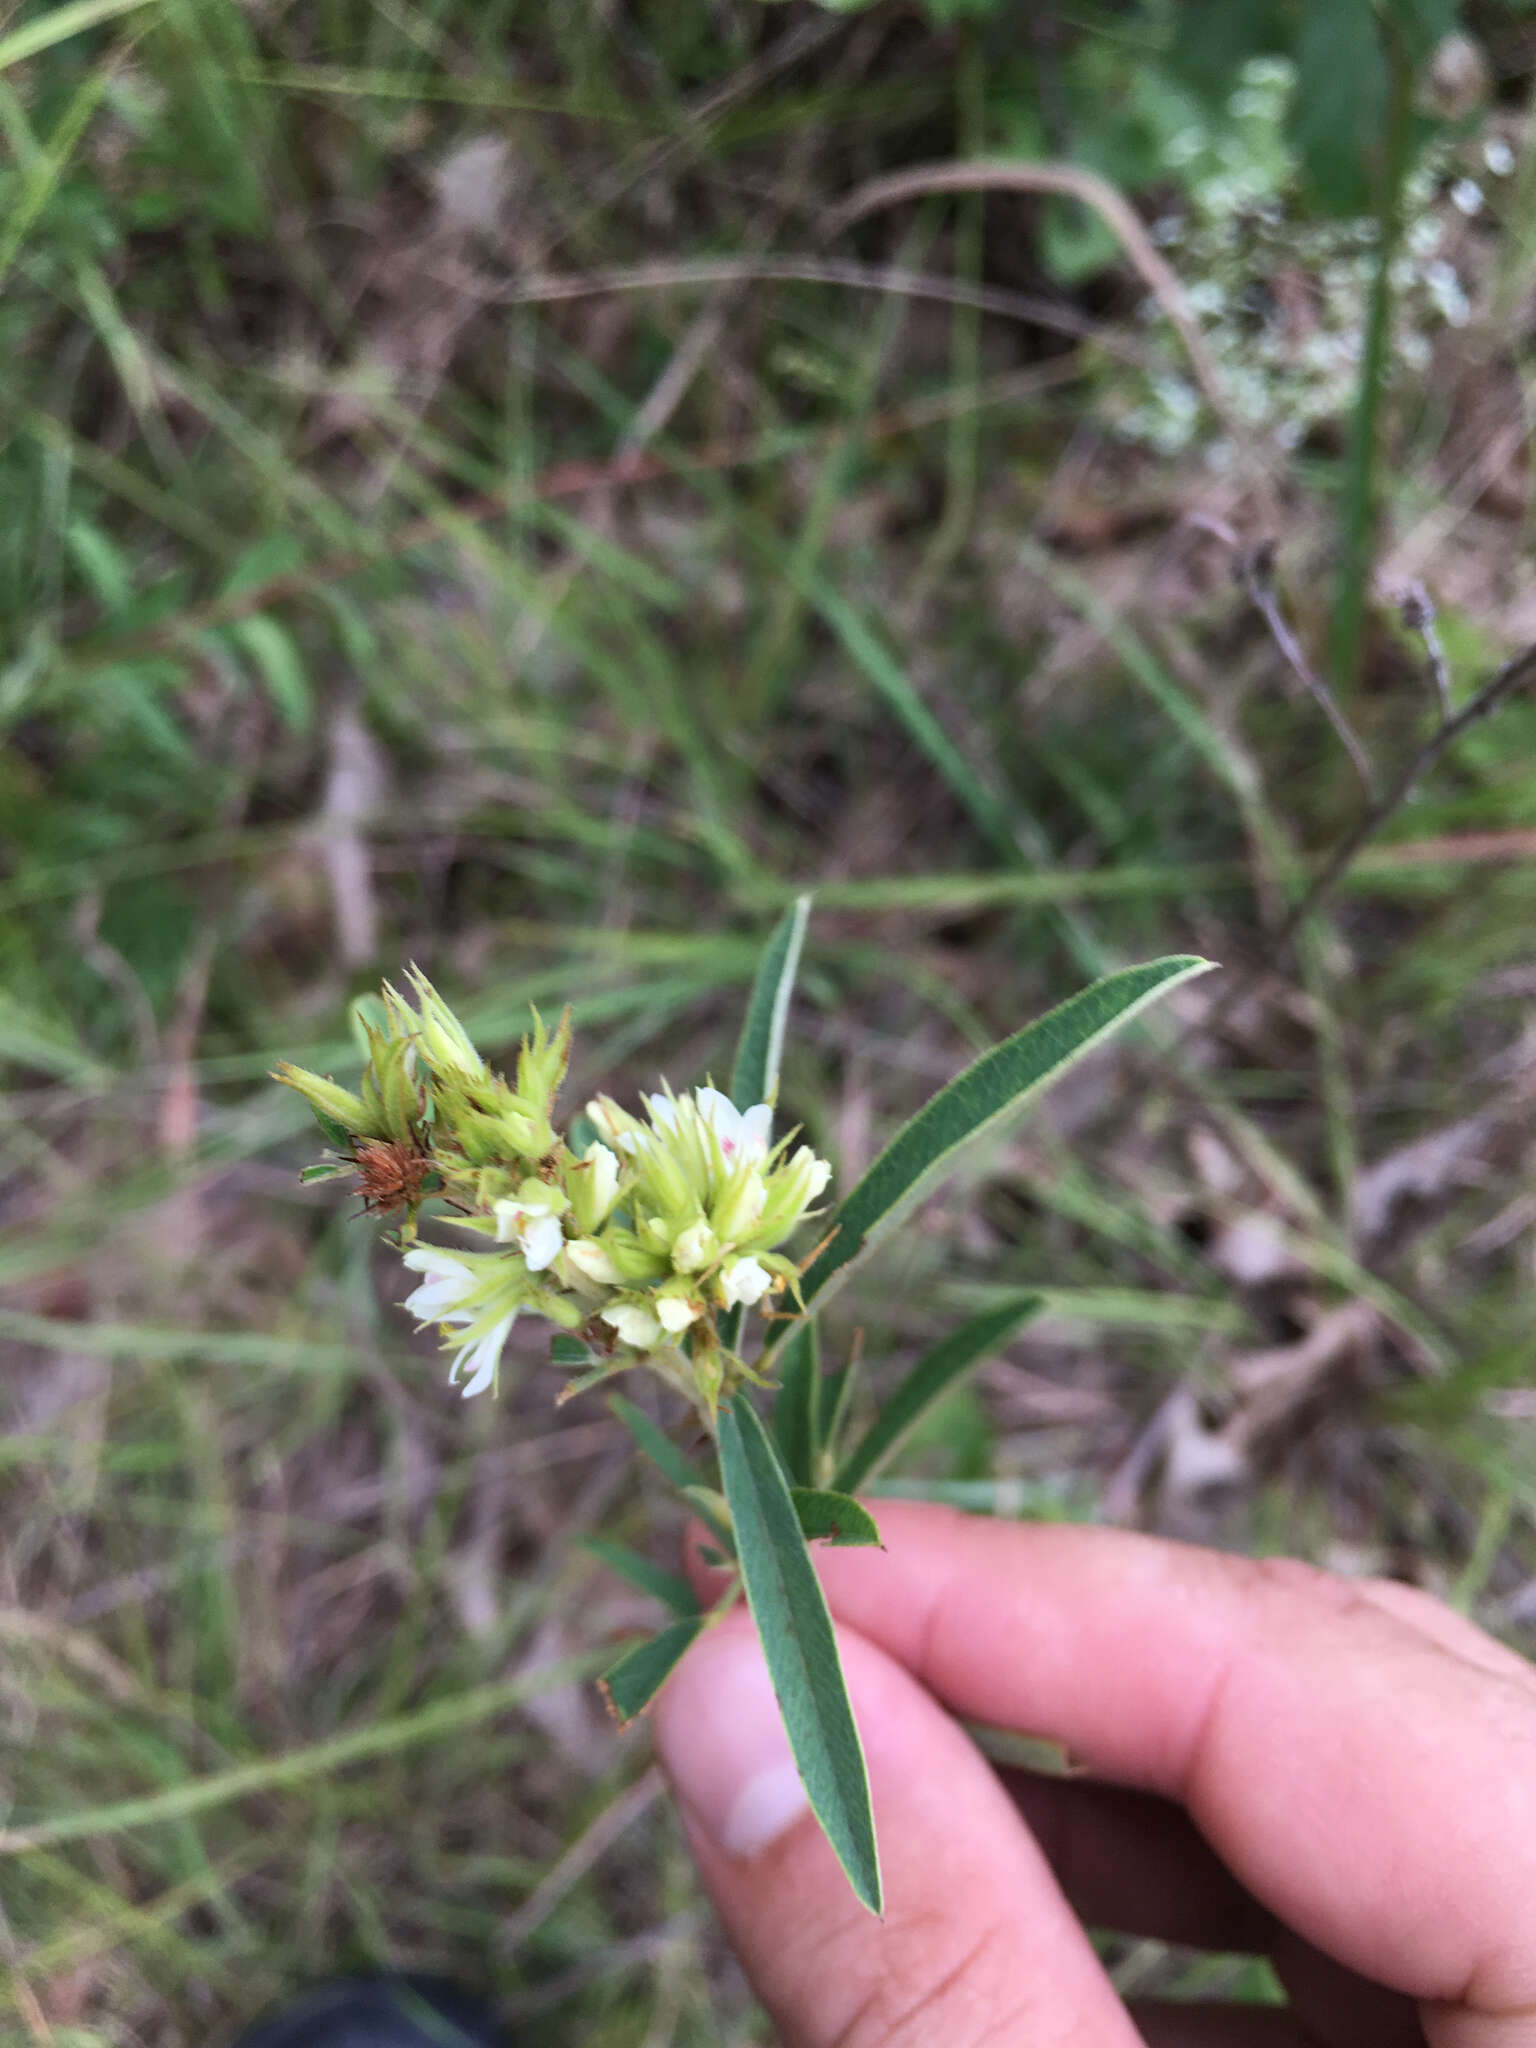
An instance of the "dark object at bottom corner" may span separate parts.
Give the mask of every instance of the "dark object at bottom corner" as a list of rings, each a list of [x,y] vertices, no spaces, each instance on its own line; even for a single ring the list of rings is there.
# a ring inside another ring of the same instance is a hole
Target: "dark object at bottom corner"
[[[510,2048],[484,2003],[449,1981],[427,1977],[360,1976],[336,1980],[303,1995],[238,2037],[232,2048]]]

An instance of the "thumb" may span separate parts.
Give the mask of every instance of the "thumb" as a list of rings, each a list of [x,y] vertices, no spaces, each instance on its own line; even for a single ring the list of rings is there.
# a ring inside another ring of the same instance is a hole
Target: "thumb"
[[[673,1675],[655,1710],[659,1756],[682,1808],[693,1853],[742,1964],[791,2048],[899,2048],[941,2041],[951,2048],[1008,2040],[1136,2048],[1137,2034],[1010,1799],[975,1745],[908,1673],[862,1636],[840,1630],[844,1666],[867,1757],[887,1895],[883,1922],[860,1906],[810,1811],[782,1729],[772,1687],[747,1616],[734,1615],[702,1636]]]

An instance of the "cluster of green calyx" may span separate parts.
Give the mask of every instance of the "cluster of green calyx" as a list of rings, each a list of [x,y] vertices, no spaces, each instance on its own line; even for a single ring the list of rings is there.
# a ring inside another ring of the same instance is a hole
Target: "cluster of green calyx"
[[[404,1305],[421,1323],[437,1325],[454,1356],[449,1378],[469,1396],[495,1384],[505,1341],[519,1313],[533,1312],[584,1343],[574,1349],[601,1372],[649,1363],[712,1416],[721,1392],[752,1373],[724,1332],[735,1333],[744,1311],[796,1294],[799,1268],[779,1249],[813,1210],[831,1175],[828,1164],[788,1134],[774,1143],[769,1103],[740,1108],[713,1087],[648,1096],[641,1116],[600,1095],[586,1111],[599,1135],[577,1155],[552,1120],[571,1051],[568,1014],[552,1034],[536,1014],[511,1081],[490,1069],[451,1010],[422,974],[407,975],[414,1005],[388,984],[383,991],[385,1027],[368,1026],[368,1060],[357,1092],[288,1064],[274,1076],[305,1096],[333,1150],[305,1179],[353,1174],[366,1209],[400,1219],[399,1248],[420,1283]],[[494,1250],[452,1250],[417,1243],[418,1212],[429,1199],[441,1205],[440,1221],[494,1242]]]

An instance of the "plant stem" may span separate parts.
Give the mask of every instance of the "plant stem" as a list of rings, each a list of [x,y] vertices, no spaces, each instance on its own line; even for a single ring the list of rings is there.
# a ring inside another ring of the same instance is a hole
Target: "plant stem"
[[[1331,632],[1330,663],[1334,688],[1346,698],[1358,681],[1365,610],[1374,551],[1376,478],[1380,415],[1390,346],[1394,296],[1391,273],[1403,234],[1403,198],[1411,152],[1413,67],[1400,38],[1384,26],[1390,81],[1386,147],[1377,212],[1378,234],[1377,258],[1370,298],[1360,378],[1347,454],[1340,511],[1341,539],[1339,574]]]

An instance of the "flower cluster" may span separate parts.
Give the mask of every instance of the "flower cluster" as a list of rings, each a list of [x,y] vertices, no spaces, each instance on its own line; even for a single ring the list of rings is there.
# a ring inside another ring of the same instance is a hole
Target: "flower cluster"
[[[551,1034],[536,1013],[511,1082],[485,1065],[453,1011],[414,969],[407,978],[416,1004],[385,985],[385,1028],[368,1027],[369,1056],[358,1092],[289,1065],[274,1076],[306,1097],[334,1151],[305,1178],[352,1173],[366,1209],[402,1218],[399,1248],[420,1283],[404,1304],[420,1323],[437,1325],[454,1356],[449,1376],[469,1396],[494,1385],[507,1336],[520,1313],[531,1312],[580,1340],[574,1352],[603,1373],[647,1362],[712,1413],[722,1389],[750,1372],[735,1346],[743,1312],[797,1290],[798,1268],[779,1248],[810,1215],[830,1180],[830,1166],[789,1134],[774,1142],[770,1104],[741,1108],[714,1087],[650,1095],[640,1116],[601,1095],[586,1108],[597,1136],[577,1153],[553,1124],[554,1106],[570,1056],[569,1016]],[[419,1209],[435,1198],[454,1228],[491,1241],[491,1250],[451,1250],[415,1242]]]

